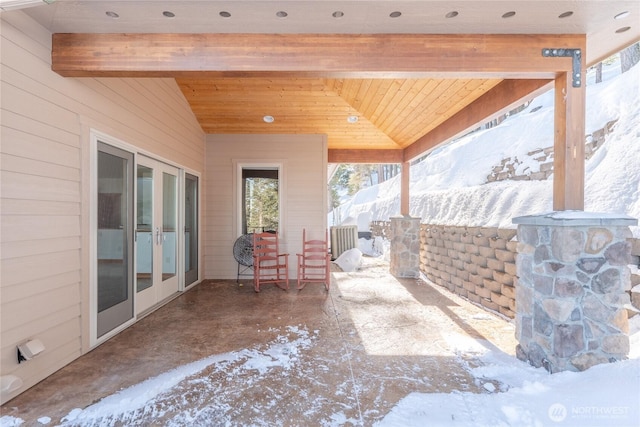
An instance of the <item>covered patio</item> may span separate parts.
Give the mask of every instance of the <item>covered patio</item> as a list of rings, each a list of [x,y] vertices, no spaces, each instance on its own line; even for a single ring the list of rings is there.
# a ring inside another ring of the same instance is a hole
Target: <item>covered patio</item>
[[[494,351],[514,355],[514,325],[441,288],[417,279],[397,279],[390,275],[388,264],[376,258],[365,258],[361,271],[351,273],[334,271],[331,292],[325,291],[324,286],[311,284],[301,291],[291,289],[287,293],[274,286],[255,294],[250,284],[239,286],[233,281],[207,281],[187,292],[3,406],[1,414],[22,419],[26,425],[39,425],[37,420],[50,416],[52,425],[168,425],[172,423],[198,425],[370,425],[380,420],[403,398],[412,392],[447,393],[454,391],[479,393],[486,392],[468,371],[474,360],[464,360],[455,347],[468,340]],[[172,375],[177,381],[170,391],[152,398],[148,393]],[[146,402],[136,410],[127,396]],[[81,416],[72,421],[75,408],[83,409]],[[122,397],[110,395],[131,387]],[[190,368],[195,375],[180,374]]]
[[[188,408],[200,408],[197,398],[238,390],[224,405],[233,421],[251,420],[275,399],[291,405],[272,405],[274,422],[303,416],[320,420],[339,414],[366,424],[387,411],[408,389],[450,390],[473,387],[450,346],[442,346],[442,333],[459,328],[461,334],[487,338],[506,353],[514,350],[513,331],[501,320],[484,331],[473,306],[408,279],[391,279],[388,266],[367,277],[342,283],[340,276],[328,297],[318,287],[284,294],[274,289],[254,295],[250,286],[235,287],[236,267],[230,248],[243,232],[242,173],[244,169],[277,170],[281,183],[279,232],[287,252],[298,253],[304,229],[322,233],[327,227],[327,168],[334,163],[401,163],[400,216],[410,218],[410,163],[450,140],[550,89],[555,90],[553,210],[561,213],[584,210],[585,69],[639,39],[637,1],[589,1],[519,2],[516,11],[499,1],[466,1],[453,11],[448,0],[393,2],[383,0],[336,2],[290,1],[286,10],[271,1],[115,2],[62,1],[21,10],[2,4],[2,184],[1,377],[9,380],[0,397],[7,411],[30,421],[45,415],[57,419],[114,392],[165,371],[217,354],[233,373],[251,353],[270,352],[285,340],[298,343],[299,360],[290,366],[309,366],[298,384],[273,366],[257,377],[227,380],[223,372],[209,372],[223,388],[183,396]],[[104,294],[124,296],[102,304],[99,268],[117,264],[122,274]],[[140,215],[145,201],[132,176],[143,183],[154,175],[151,215]],[[35,342],[41,354],[25,364],[16,355],[17,346]],[[557,249],[579,246],[582,231],[555,240]],[[623,232],[591,234],[624,249]],[[298,402],[312,400],[316,389],[322,409],[301,410]],[[170,418],[166,410],[153,411],[138,419]],[[527,244],[538,245],[538,230],[529,229]],[[624,265],[623,249],[609,257],[619,266]],[[153,262],[138,266],[143,248]],[[613,227],[626,226],[632,220],[615,218]],[[582,261],[578,252],[558,261]],[[274,381],[250,391],[251,382]],[[382,375],[407,368],[408,375]],[[153,286],[141,286],[151,273]],[[545,218],[566,223],[576,218]],[[616,358],[624,353],[622,345],[615,347]],[[390,282],[399,290],[390,298]],[[385,295],[376,292],[376,286],[385,286]],[[625,344],[621,317],[620,343]],[[158,409],[174,407],[158,401]],[[310,384],[305,378],[323,378]]]

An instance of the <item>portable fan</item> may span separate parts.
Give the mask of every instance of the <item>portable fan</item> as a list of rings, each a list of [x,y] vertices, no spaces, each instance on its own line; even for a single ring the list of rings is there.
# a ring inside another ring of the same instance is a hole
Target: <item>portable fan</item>
[[[253,233],[252,233],[242,235],[236,239],[233,248],[233,255],[238,264],[237,283],[241,275],[248,276],[252,275],[248,273],[245,273],[253,268]],[[241,266],[244,267],[241,272]]]

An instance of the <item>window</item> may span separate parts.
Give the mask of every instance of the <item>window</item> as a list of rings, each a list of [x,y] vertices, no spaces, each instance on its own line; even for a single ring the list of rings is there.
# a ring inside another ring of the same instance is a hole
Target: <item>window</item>
[[[279,168],[266,168],[242,167],[242,234],[267,231],[277,232],[279,229],[280,218],[279,187]]]

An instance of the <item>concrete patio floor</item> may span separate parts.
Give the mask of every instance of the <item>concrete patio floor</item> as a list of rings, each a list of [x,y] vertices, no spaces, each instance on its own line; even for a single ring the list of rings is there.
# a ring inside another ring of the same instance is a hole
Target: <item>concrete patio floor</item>
[[[2,415],[21,418],[27,426],[39,425],[38,418],[51,417],[51,425],[88,425],[82,421],[63,421],[74,408],[85,408],[110,395],[176,368],[215,355],[221,355],[218,361],[184,380],[139,411],[108,415],[92,425],[358,425],[369,426],[382,419],[399,401],[411,392],[448,393],[453,391],[486,392],[467,371],[473,360],[466,360],[456,349],[456,340],[472,338],[493,350],[514,354],[516,344],[511,323],[452,294],[447,290],[420,280],[392,278],[386,263],[374,258],[364,258],[362,268],[354,273],[333,272],[330,293],[320,284],[309,284],[299,292],[293,283],[288,292],[267,284],[258,295],[250,284],[239,286],[233,281],[205,281],[1,407]],[[287,364],[265,364],[264,360],[280,358],[287,351]],[[255,365],[255,355],[262,357],[262,365]]]

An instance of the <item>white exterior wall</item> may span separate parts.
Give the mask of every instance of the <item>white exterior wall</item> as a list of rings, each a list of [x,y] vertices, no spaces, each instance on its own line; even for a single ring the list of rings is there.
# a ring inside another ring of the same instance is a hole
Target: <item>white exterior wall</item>
[[[64,78],[51,71],[51,34],[21,11],[0,13],[1,86],[0,133],[1,176],[0,331],[0,375],[12,374],[21,378],[25,386],[3,400],[7,400],[35,384],[89,350],[89,216],[89,141],[91,128],[135,146],[146,152],[204,176],[204,135],[174,79]],[[46,351],[30,361],[17,365],[16,344],[32,338],[41,339]]]
[[[237,279],[237,264],[233,256],[233,245],[239,234],[237,222],[237,172],[233,169],[236,162],[283,163],[283,193],[281,197],[281,207],[284,211],[284,222],[281,226],[281,252],[289,253],[290,279],[296,278],[296,254],[302,250],[302,231],[304,227],[313,238],[323,237],[327,224],[327,144],[325,135],[208,135],[206,145],[206,168],[204,220],[206,227],[203,237],[205,279]]]

